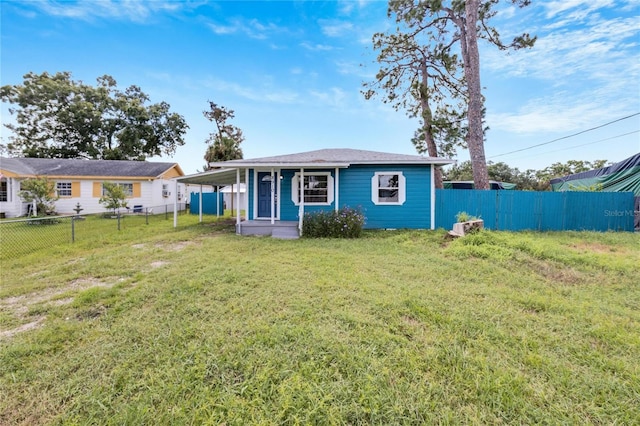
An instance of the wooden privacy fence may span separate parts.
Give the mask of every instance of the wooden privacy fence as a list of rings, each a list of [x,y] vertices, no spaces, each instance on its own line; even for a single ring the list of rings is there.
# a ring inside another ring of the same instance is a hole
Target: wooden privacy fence
[[[485,227],[490,229],[515,231],[522,230],[554,231],[571,230],[618,231],[634,231],[634,194],[630,192],[546,192],[523,191],[438,189],[436,193],[436,228],[451,229],[458,213],[463,212],[483,219]]]

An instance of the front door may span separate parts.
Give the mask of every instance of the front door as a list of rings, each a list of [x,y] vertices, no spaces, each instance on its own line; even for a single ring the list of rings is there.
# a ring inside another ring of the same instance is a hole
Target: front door
[[[257,185],[258,193],[257,201],[258,205],[258,218],[270,218],[272,213],[271,212],[273,207],[271,201],[272,183],[273,185],[274,197],[275,205],[277,205],[277,181],[278,183],[277,173],[274,173],[274,180],[272,181],[270,172],[258,172],[258,181]]]

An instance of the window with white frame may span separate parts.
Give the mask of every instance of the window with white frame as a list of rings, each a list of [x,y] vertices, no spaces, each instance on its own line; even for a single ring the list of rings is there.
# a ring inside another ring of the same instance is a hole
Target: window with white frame
[[[117,186],[121,187],[123,190],[126,197],[133,197],[133,183],[118,183]],[[103,184],[102,193],[102,195],[105,196],[107,195]]]
[[[372,200],[375,205],[401,205],[405,202],[406,196],[406,185],[405,178],[401,172],[389,171],[383,172],[376,172],[372,178]]]
[[[71,197],[72,195],[72,183],[70,182],[58,182],[56,183],[56,187],[57,195],[60,197]]]
[[[313,205],[328,205],[332,203],[334,199],[333,178],[330,172],[312,172],[308,173],[304,172],[304,179],[303,187],[304,195],[304,204]],[[300,174],[296,173],[292,180],[292,201],[298,206],[300,202]]]
[[[7,202],[9,197],[8,196],[9,192],[8,191],[8,181],[4,178],[0,178],[0,202]]]

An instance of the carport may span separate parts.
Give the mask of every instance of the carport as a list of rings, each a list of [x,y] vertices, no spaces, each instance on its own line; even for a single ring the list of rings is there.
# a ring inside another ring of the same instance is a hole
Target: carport
[[[191,185],[200,185],[199,219],[202,223],[202,186],[205,185],[215,187],[219,198],[220,195],[220,187],[231,185],[235,185],[237,193],[238,199],[240,198],[240,183],[248,183],[248,169],[244,169],[244,173],[241,173],[241,168],[221,168],[186,176],[180,177],[175,179],[176,191],[179,183]],[[241,221],[241,211],[238,207],[236,215],[236,229],[238,229]],[[174,227],[177,227],[177,222],[178,218],[177,211],[177,200],[174,209]],[[247,219],[248,212],[245,210],[245,219]]]

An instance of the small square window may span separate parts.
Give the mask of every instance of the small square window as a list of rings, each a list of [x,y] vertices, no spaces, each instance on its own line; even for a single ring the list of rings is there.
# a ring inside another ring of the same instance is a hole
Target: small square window
[[[56,183],[56,187],[57,195],[60,197],[71,197],[72,195],[72,186],[71,182],[58,182]]]
[[[324,172],[318,173],[304,174],[304,181],[303,185],[304,197],[304,203],[311,205],[330,205],[333,201],[333,178],[330,173]],[[292,180],[292,200],[296,205],[300,205],[300,176],[297,172]]]
[[[405,179],[402,172],[376,172],[372,178],[372,201],[377,205],[402,205],[405,201]]]

